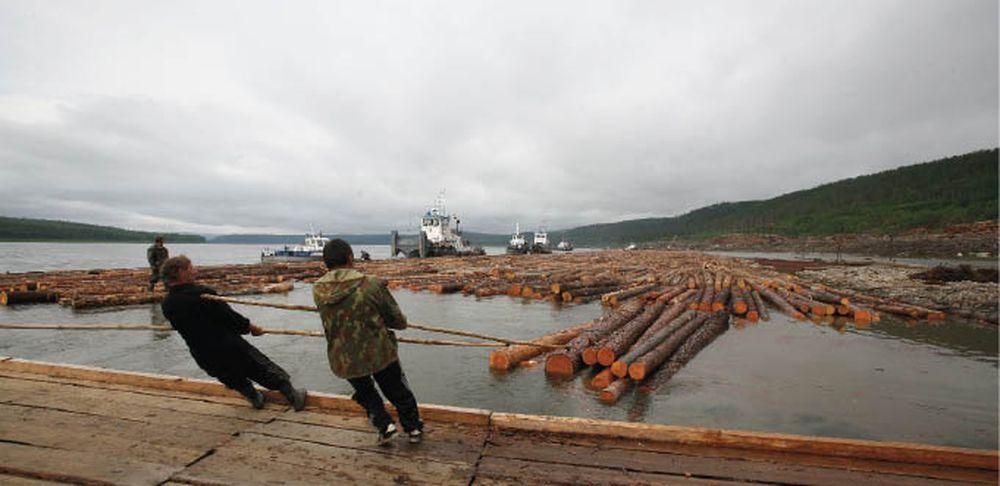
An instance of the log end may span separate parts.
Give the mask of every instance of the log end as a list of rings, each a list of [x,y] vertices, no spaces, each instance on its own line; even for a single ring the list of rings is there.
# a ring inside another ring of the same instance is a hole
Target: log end
[[[806,320],[806,315],[800,312],[796,312],[791,316],[794,318],[798,320]]]
[[[560,353],[551,355],[546,359],[545,368],[545,374],[563,377],[568,377],[573,375],[575,370],[574,369],[572,361],[567,355]]]
[[[628,376],[628,365],[621,361],[615,361],[610,368],[613,375],[619,378],[622,378]]]
[[[938,321],[943,320],[947,317],[946,316],[944,312],[937,311],[933,311],[928,314],[927,319],[930,321]]]
[[[750,311],[746,314],[746,318],[752,322],[757,322],[759,319],[759,313],[755,310],[751,311]]]
[[[744,301],[736,301],[733,305],[733,309],[735,313],[741,315],[747,313],[748,309],[748,304]],[[722,310],[721,308],[716,310]]]
[[[595,389],[602,390],[609,386],[614,380],[614,376],[612,374],[610,369],[606,369],[594,376],[589,385]]]
[[[628,374],[631,379],[638,382],[642,380],[646,377],[646,372],[647,372],[645,364],[641,363],[633,363],[628,366]]]
[[[597,353],[597,363],[603,366],[610,366],[614,363],[616,358],[615,354],[613,350],[608,348],[601,348]]]
[[[594,364],[598,362],[598,351],[596,348],[588,347],[582,353],[582,359],[584,363],[589,366]]]
[[[5,306],[7,305],[8,300],[7,293],[5,292],[0,292],[0,305]]]
[[[508,356],[506,352],[497,350],[499,351],[492,351],[489,356],[489,365],[491,369],[505,371],[510,369],[510,361]]]
[[[610,405],[616,404],[621,396],[612,386],[607,389],[602,390],[599,396],[600,401],[605,404]]]

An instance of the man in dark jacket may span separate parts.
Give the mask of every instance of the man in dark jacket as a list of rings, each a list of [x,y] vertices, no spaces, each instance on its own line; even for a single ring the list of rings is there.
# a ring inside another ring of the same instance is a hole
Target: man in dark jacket
[[[375,388],[375,384],[394,406],[411,443],[421,443],[423,425],[416,400],[409,387],[398,358],[396,338],[391,329],[406,329],[407,321],[384,283],[376,278],[364,275],[353,268],[353,252],[349,244],[340,239],[333,239],[324,246],[323,257],[329,272],[314,283],[314,301],[319,309],[327,341],[328,360],[333,374],[348,380],[355,392],[352,398],[364,408],[372,424],[378,431],[377,444],[386,446],[396,430],[392,417],[385,410],[383,398]]]
[[[297,411],[305,408],[306,390],[294,388],[287,372],[246,341],[240,336],[249,333],[257,337],[265,332],[225,303],[201,298],[203,294],[217,295],[213,289],[195,283],[196,270],[187,257],[182,255],[167,260],[163,266],[163,276],[168,289],[168,294],[162,304],[163,313],[177,331],[181,334],[197,364],[208,374],[216,378],[229,388],[238,391],[257,409],[264,407],[265,397],[253,386],[255,382],[269,389],[280,391]]]
[[[156,283],[160,278],[163,265],[169,257],[169,253],[164,244],[163,236],[156,236],[154,244],[147,248],[147,258],[150,268],[149,291],[154,290]]]

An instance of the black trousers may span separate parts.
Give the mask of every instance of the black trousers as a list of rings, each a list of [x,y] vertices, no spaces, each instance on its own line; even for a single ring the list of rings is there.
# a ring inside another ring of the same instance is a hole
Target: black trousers
[[[423,426],[420,416],[416,400],[408,385],[405,375],[398,360],[373,375],[348,379],[355,391],[351,398],[364,408],[372,424],[381,431],[394,421],[385,408],[383,399],[375,387],[375,382],[385,396],[397,410],[401,424],[406,432],[417,430],[422,430]]]
[[[236,359],[237,363],[231,363],[235,366],[229,366],[227,370],[216,375],[216,378],[226,386],[245,395],[253,388],[251,381],[255,382],[268,389],[281,391],[291,385],[289,374],[255,347],[247,343],[241,348],[242,354]]]

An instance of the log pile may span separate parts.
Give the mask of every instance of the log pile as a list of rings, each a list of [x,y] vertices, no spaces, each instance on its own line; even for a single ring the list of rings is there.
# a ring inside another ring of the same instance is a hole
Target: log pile
[[[946,314],[941,310],[866,295],[846,289],[831,288],[748,261],[693,252],[651,251],[603,251],[561,255],[515,255],[389,260],[356,263],[360,271],[384,279],[390,288],[439,293],[459,293],[480,298],[496,296],[547,300],[561,305],[599,302],[612,309],[623,308],[629,302],[647,302],[654,297],[674,301],[683,296],[688,309],[703,312],[727,311],[740,324],[769,318],[768,306],[798,319],[850,319],[861,324],[879,320],[879,313],[895,314],[910,319],[941,320]],[[0,274],[0,303],[6,305],[57,301],[77,309],[157,302],[163,296],[162,284],[153,292],[148,291],[148,268]],[[320,262],[199,266],[199,280],[224,295],[235,295],[287,291],[290,281],[313,282],[326,272]],[[594,333],[609,323],[601,323],[566,343],[586,336],[585,348],[610,335]],[[607,352],[624,353],[619,335]],[[633,337],[631,332],[624,334],[627,342]],[[636,324],[629,331],[643,326]]]

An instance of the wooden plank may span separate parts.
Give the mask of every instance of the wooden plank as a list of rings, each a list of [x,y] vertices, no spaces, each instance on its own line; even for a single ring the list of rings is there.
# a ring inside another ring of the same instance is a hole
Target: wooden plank
[[[71,484],[69,483],[45,480],[19,476],[15,476],[6,474],[0,474],[0,484],[7,486],[49,486]]]
[[[373,429],[362,431],[313,425],[278,420],[271,423],[259,425],[245,432],[286,439],[311,442],[320,444],[389,454],[409,459],[431,460],[441,462],[463,464],[474,464],[478,457],[484,441],[480,438],[477,442],[470,436],[449,434],[447,437],[438,430],[428,428],[424,443],[416,446],[405,443],[405,437],[401,435],[396,441],[397,447],[381,448],[374,444],[375,434]]]
[[[183,465],[195,460],[205,452],[231,439],[231,434],[212,432],[189,428],[167,427],[106,417],[79,414],[47,409],[23,407],[6,404],[0,406],[0,440],[43,447],[119,455],[146,462],[174,465]]]
[[[0,473],[21,476],[26,476],[49,481],[94,484],[114,484],[155,485],[165,481],[181,468],[157,463],[145,462],[121,455],[84,452],[19,444],[0,442]]]
[[[781,464],[822,467],[872,473],[922,477],[969,483],[997,484],[998,478],[997,471],[951,467],[938,465],[910,464],[866,459],[831,456],[792,454],[786,452],[732,448],[650,441],[608,437],[552,435],[546,434],[506,430],[501,433],[494,433],[491,437],[497,438],[506,436],[523,437],[535,442],[556,442],[593,448],[616,449],[627,451],[642,451],[710,458],[764,461]]]
[[[367,418],[360,414],[347,414],[331,413],[327,411],[308,410],[300,412],[287,412],[278,416],[276,420],[323,426],[341,428],[365,432],[369,432],[373,430]],[[488,430],[486,426],[455,424],[444,422],[435,422],[425,421],[426,431],[438,437],[451,437],[455,436],[468,437],[473,442],[482,443],[485,439]]]
[[[17,359],[0,362],[0,370],[41,374],[52,377],[77,379],[145,387],[164,390],[179,391],[208,395],[228,395],[233,393],[218,382],[147,373],[117,371],[84,366],[56,364]],[[436,405],[422,405],[421,412],[426,419],[456,423],[479,424],[485,425],[489,423],[491,412],[485,410]],[[314,407],[332,410],[344,410],[357,409],[358,405],[347,396],[341,395],[311,392],[306,403]],[[267,391],[268,398],[278,403],[284,403],[284,399],[279,393]]]
[[[110,391],[40,382],[16,381],[0,377],[0,402],[25,406],[41,407],[93,415],[100,415],[168,426],[190,427],[232,434],[255,424],[265,422],[280,414],[278,410],[255,410],[248,405],[234,406],[165,397],[156,397],[119,391]]]
[[[387,453],[344,448],[292,440],[249,434],[240,437],[171,478],[180,482],[208,481],[237,484],[262,483],[363,484],[413,483],[466,485],[473,474],[473,466],[449,464],[416,458],[410,459]]]
[[[569,485],[624,485],[675,484],[708,485],[732,485],[737,483],[729,481],[698,478],[674,475],[643,473],[618,469],[576,466],[493,457],[484,457],[479,463],[473,484]]]
[[[661,452],[607,448],[599,446],[585,446],[538,440],[526,437],[513,437],[495,435],[490,439],[483,456],[491,456],[568,465],[586,466],[603,465],[610,469],[665,474],[737,481],[770,482],[819,485],[868,484],[890,485],[921,484],[954,484],[954,482],[909,476],[900,476],[834,468],[810,466],[759,460],[694,456]]]
[[[801,436],[788,434],[767,433],[641,423],[631,423],[579,418],[540,416],[504,413],[493,413],[492,426],[496,431],[511,430],[531,431],[573,436],[594,436],[722,447],[788,452],[799,454],[828,455],[850,458],[875,459],[892,462],[954,466],[996,471],[1000,456],[996,450],[991,451],[919,444]]]

